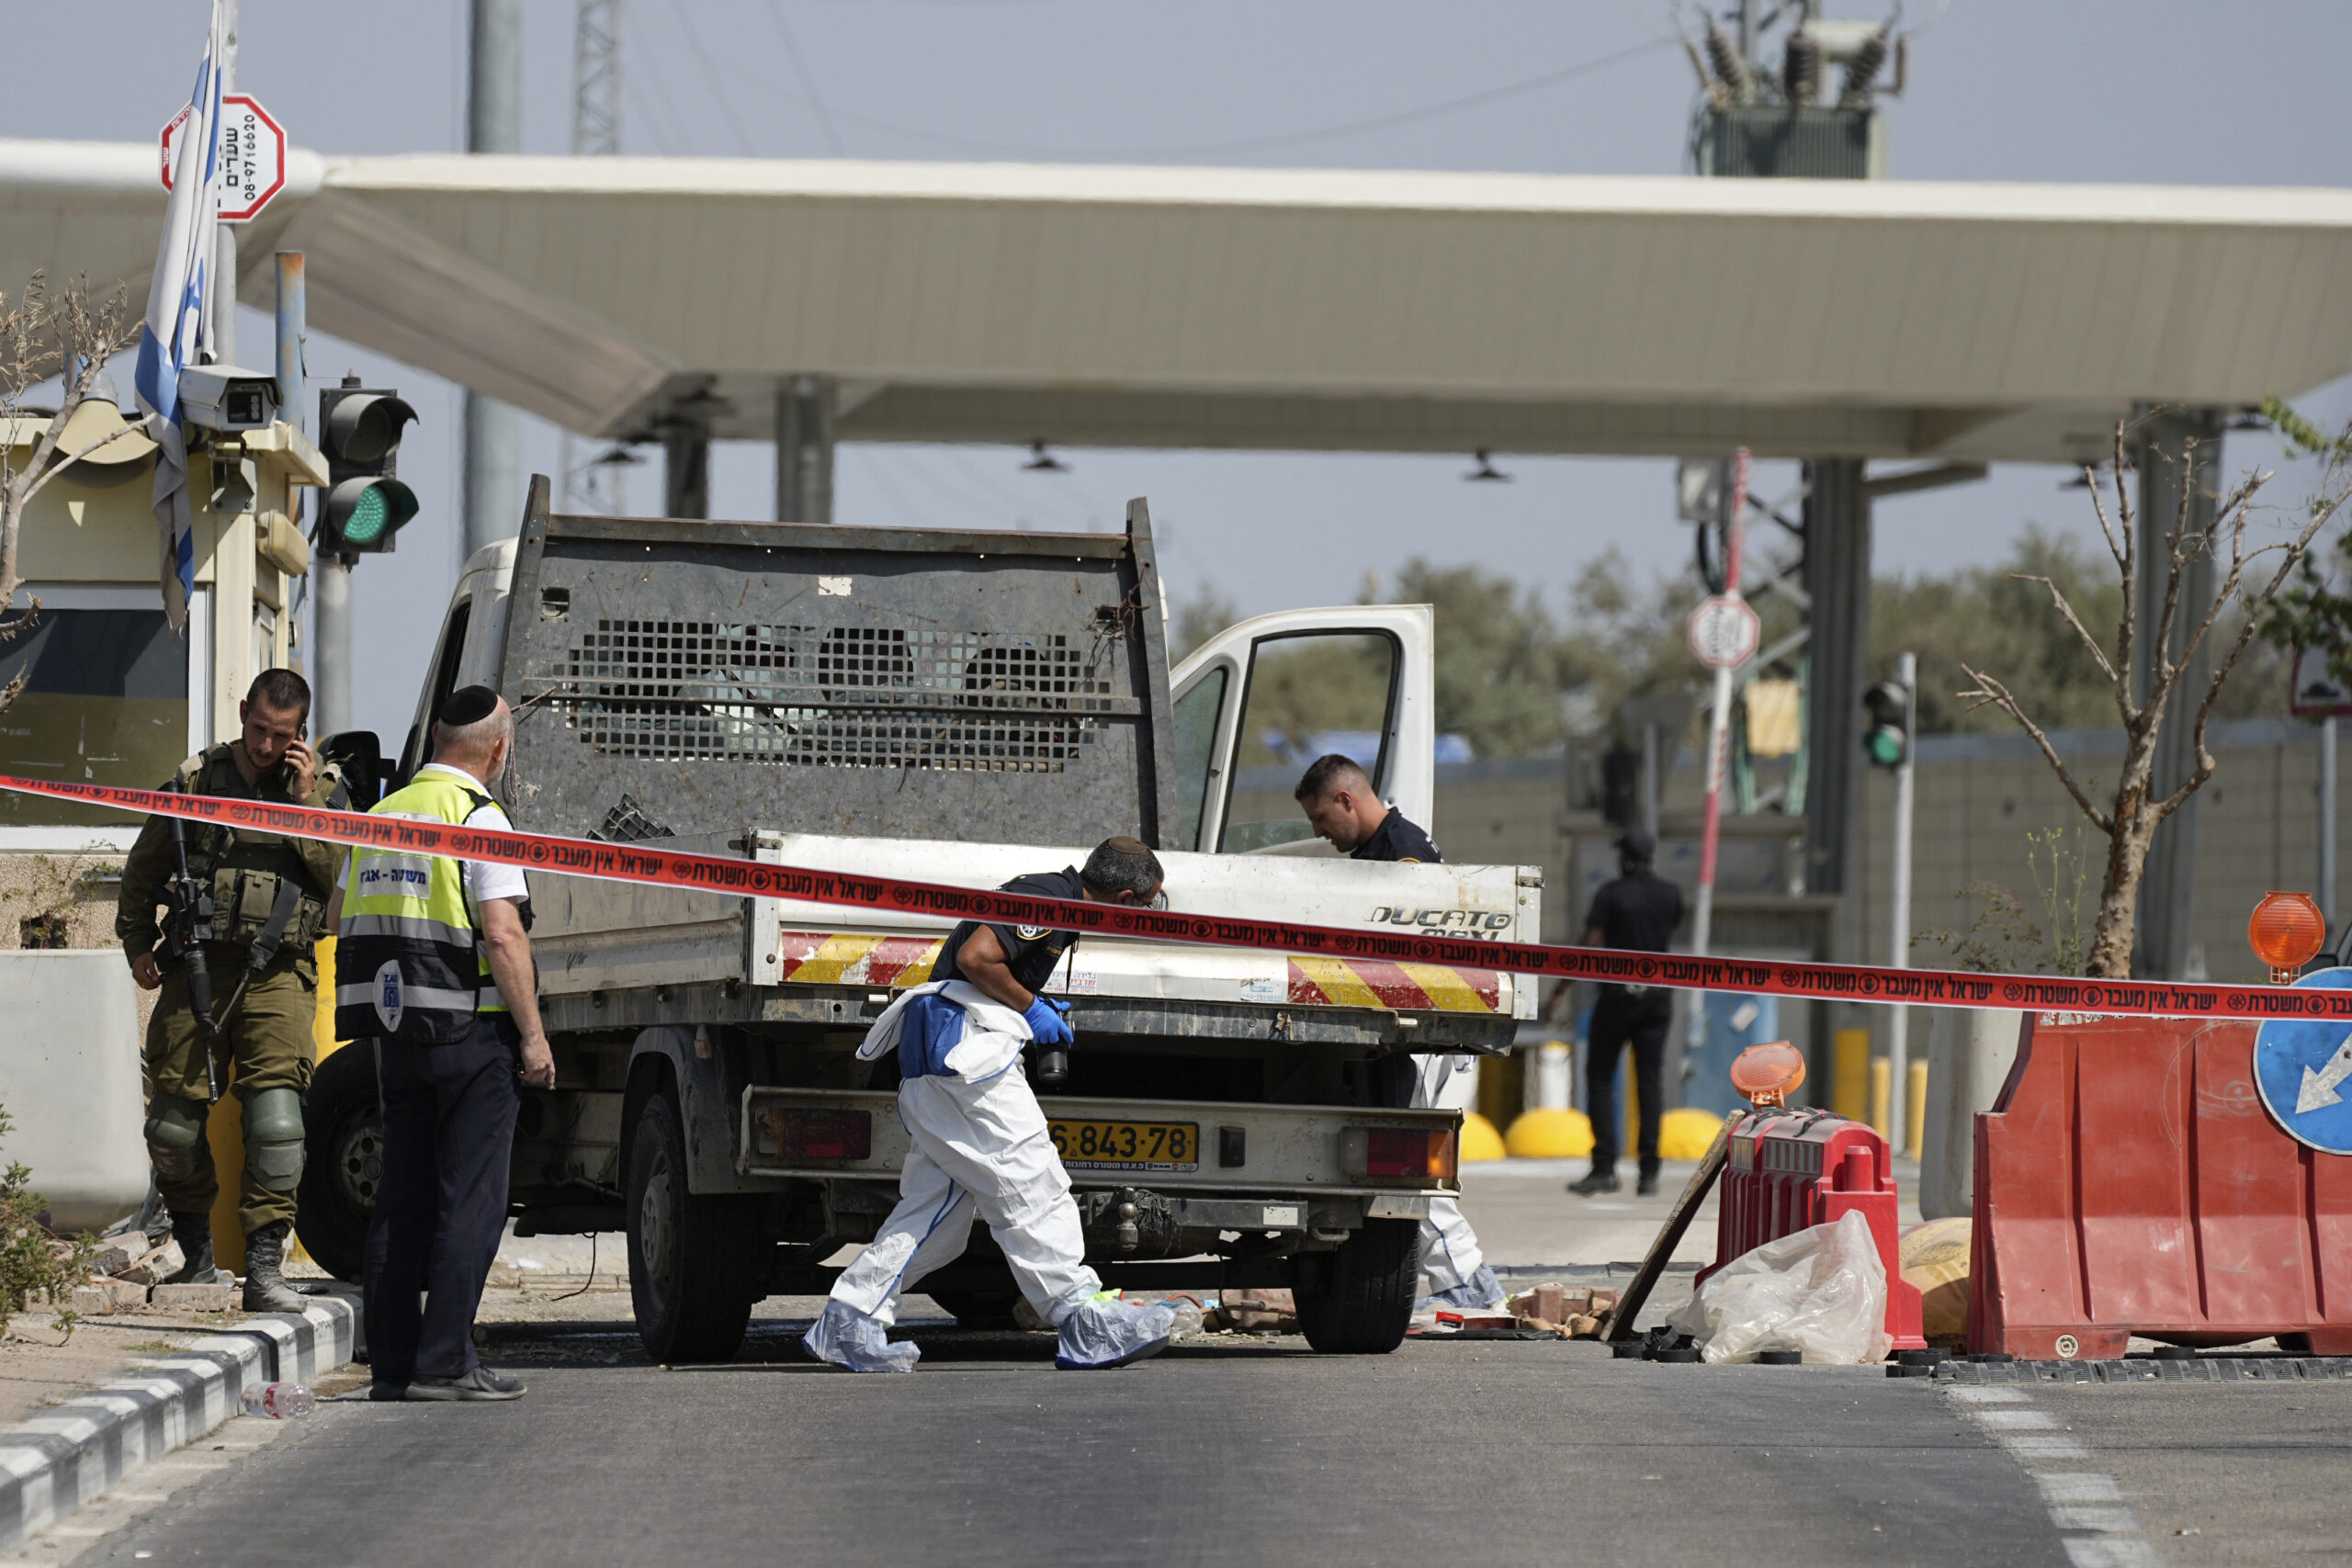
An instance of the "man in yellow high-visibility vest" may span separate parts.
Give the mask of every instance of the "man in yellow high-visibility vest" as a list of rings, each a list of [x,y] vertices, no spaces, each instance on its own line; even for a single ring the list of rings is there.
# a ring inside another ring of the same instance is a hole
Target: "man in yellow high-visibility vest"
[[[364,1306],[376,1400],[503,1400],[521,1396],[524,1385],[478,1364],[470,1327],[506,1221],[510,1154],[522,1086],[552,1088],[554,1062],[538,1014],[528,939],[528,887],[518,868],[387,849],[355,849],[339,896],[335,1026],[344,1038],[375,1042],[384,1120],[383,1168],[366,1252]],[[513,714],[492,690],[477,684],[451,694],[434,729],[434,759],[374,814],[497,829],[512,826],[491,795],[512,749]]]

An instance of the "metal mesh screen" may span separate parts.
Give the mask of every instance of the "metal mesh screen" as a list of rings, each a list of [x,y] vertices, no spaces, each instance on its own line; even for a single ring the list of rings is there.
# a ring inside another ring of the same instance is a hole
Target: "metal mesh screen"
[[[1136,700],[1114,697],[1102,656],[1063,636],[912,628],[599,620],[532,682],[531,698],[561,712],[565,729],[599,754],[625,758],[1059,773],[1096,740],[1092,716],[1136,711]]]

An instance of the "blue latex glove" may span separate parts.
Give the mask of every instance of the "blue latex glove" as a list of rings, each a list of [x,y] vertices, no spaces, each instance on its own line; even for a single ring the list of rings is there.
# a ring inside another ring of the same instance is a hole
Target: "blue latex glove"
[[[1023,1015],[1031,1029],[1033,1040],[1039,1044],[1067,1044],[1074,1043],[1074,1033],[1065,1018],[1069,1004],[1053,1001],[1042,996],[1035,998]]]

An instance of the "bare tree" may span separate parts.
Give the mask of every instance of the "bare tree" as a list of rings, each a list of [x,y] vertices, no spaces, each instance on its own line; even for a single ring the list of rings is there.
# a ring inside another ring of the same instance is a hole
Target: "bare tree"
[[[2205,741],[2219,693],[2313,539],[2347,498],[2335,472],[2293,538],[2248,548],[2249,507],[2270,474],[2253,473],[2219,502],[2210,526],[2193,524],[2200,442],[2185,444],[2177,514],[2148,547],[2162,550],[2163,592],[2154,627],[2141,626],[2136,593],[2142,543],[2128,489],[2127,423],[2118,423],[2115,438],[2114,510],[2111,514],[2094,469],[2083,471],[2124,592],[2112,652],[2086,626],[2064,594],[2048,578],[2023,578],[2047,587],[2054,608],[2086,645],[2112,689],[2126,739],[2123,761],[2111,800],[2096,803],[2002,680],[1961,664],[1977,688],[1959,695],[2002,710],[2030,736],[2081,811],[2108,840],[2108,852],[2086,972],[2095,977],[2129,977],[2134,943],[2138,891],[2154,831],[2211,777],[2217,764]],[[2175,697],[2194,702],[2194,767],[2170,793],[2156,793],[2154,764]],[[2209,605],[2186,610],[2196,618],[2175,656],[2173,633],[2182,619],[2185,585],[2193,565],[2209,553],[2224,572]],[[2243,619],[2199,692],[2179,689],[2227,606],[2243,603]],[[2135,698],[2132,671],[2141,637],[2149,647],[2147,692]],[[2278,565],[2257,587],[2248,588],[2249,576],[2272,555]]]
[[[143,421],[126,422],[74,449],[61,450],[70,422],[105,374],[107,361],[137,340],[141,322],[119,292],[94,302],[85,278],[52,294],[42,274],[35,273],[15,299],[0,290],[0,646],[12,641],[35,625],[41,608],[38,598],[13,617],[6,614],[22,585],[19,565],[20,525],[32,501],[52,479],[104,446],[146,427]],[[57,408],[28,409],[28,394],[54,377],[60,384]],[[23,671],[0,692],[0,710],[5,710],[22,691],[28,671]],[[17,458],[24,426],[46,418],[26,457]]]

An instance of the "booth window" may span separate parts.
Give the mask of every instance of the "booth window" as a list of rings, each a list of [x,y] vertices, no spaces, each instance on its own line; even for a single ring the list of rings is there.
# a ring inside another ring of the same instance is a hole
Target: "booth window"
[[[187,753],[187,647],[158,609],[43,609],[31,628],[0,647],[0,689],[25,674],[25,688],[0,716],[0,772],[34,779],[153,788],[168,781]],[[26,795],[0,794],[0,827],[125,826],[133,822],[122,813]]]

